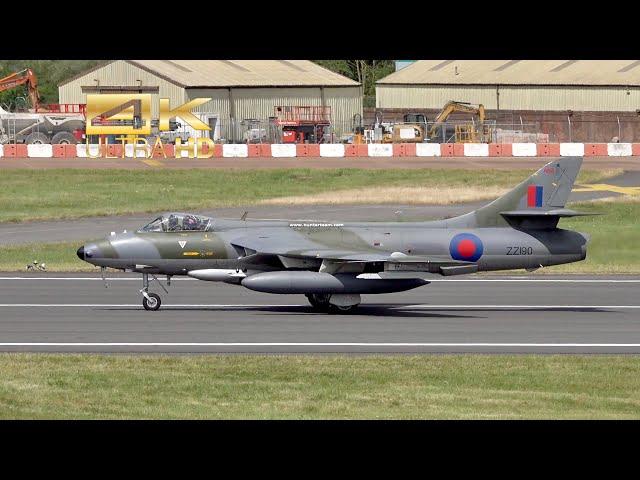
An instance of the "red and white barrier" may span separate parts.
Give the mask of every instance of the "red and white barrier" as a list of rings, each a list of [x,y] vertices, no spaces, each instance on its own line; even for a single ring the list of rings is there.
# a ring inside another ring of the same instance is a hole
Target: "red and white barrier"
[[[608,143],[607,146],[607,156],[632,156],[632,144],[628,143]]]
[[[537,155],[537,149],[535,143],[512,143],[512,156],[519,157],[533,157]]]
[[[223,144],[222,149],[222,157],[248,157],[248,146],[245,144]]]
[[[560,156],[583,156],[585,151],[585,147],[583,143],[560,143]]]
[[[320,144],[320,157],[345,157],[345,144]]]
[[[368,157],[389,157],[393,156],[393,144],[368,144]]]
[[[77,157],[82,158],[86,158],[90,156],[98,156],[100,153],[100,146],[97,144],[76,144],[76,151]]]
[[[464,156],[475,157],[485,157],[489,156],[489,144],[467,143],[464,146]]]
[[[441,156],[441,150],[439,144],[424,143],[416,144],[416,156],[423,157],[437,157]]]
[[[296,144],[271,144],[271,156],[276,158],[289,157],[297,157]]]
[[[53,148],[51,144],[28,144],[27,147],[28,157],[33,158],[49,158],[53,157]]]
[[[403,143],[397,144],[233,144],[215,145],[213,157],[241,158],[250,157],[283,158],[306,157],[447,157],[455,156],[476,157],[532,157],[583,156],[606,156],[611,157],[640,156],[640,143],[561,143],[539,144],[532,143],[490,144],[469,143],[463,144]],[[6,144],[0,146],[0,157],[59,158],[81,158],[94,157],[123,158],[123,149],[121,144],[110,144],[101,148],[96,144],[61,145],[41,144]],[[192,151],[185,145],[180,150],[179,156],[183,158],[192,157],[196,154],[195,144]],[[124,149],[124,157],[133,158],[133,145],[127,144]],[[164,149],[167,158],[173,158],[174,146],[167,144]],[[136,157],[141,158],[145,157],[145,148],[141,146],[136,153]],[[162,158],[161,153],[155,156]]]

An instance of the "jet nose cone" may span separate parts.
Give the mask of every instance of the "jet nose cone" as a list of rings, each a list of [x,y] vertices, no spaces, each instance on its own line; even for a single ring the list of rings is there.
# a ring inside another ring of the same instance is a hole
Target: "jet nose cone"
[[[84,261],[85,259],[85,257],[84,246],[81,246],[77,251],[77,255],[80,259]]]

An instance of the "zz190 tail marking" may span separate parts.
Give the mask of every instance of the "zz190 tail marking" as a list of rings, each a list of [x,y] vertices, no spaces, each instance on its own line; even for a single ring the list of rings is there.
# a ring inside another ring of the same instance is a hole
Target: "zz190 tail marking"
[[[521,246],[509,246],[511,247],[507,247],[507,250],[506,255],[532,255],[533,253],[533,247]]]

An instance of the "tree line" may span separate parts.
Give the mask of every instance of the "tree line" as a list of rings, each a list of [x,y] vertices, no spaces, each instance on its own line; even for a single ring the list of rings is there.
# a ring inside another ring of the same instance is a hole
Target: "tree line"
[[[38,86],[42,103],[58,103],[58,84],[98,64],[98,60],[0,60],[0,79],[26,68],[31,68],[37,76],[39,82]],[[394,71],[394,62],[390,60],[313,60],[323,67],[357,81],[363,85],[363,92],[365,99],[365,106],[373,106],[372,102],[375,97],[375,82]],[[27,90],[26,86],[0,92],[0,106],[11,111],[29,108]]]

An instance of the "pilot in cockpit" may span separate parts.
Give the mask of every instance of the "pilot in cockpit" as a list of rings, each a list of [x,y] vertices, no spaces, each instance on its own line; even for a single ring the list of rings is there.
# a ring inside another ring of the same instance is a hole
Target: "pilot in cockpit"
[[[179,221],[179,217],[176,215],[173,215],[173,214],[169,216],[167,226],[167,231],[176,231],[181,230],[181,227]]]
[[[200,225],[201,223],[195,216],[191,215],[186,215],[183,220],[183,230],[190,230],[195,231],[200,230]]]

